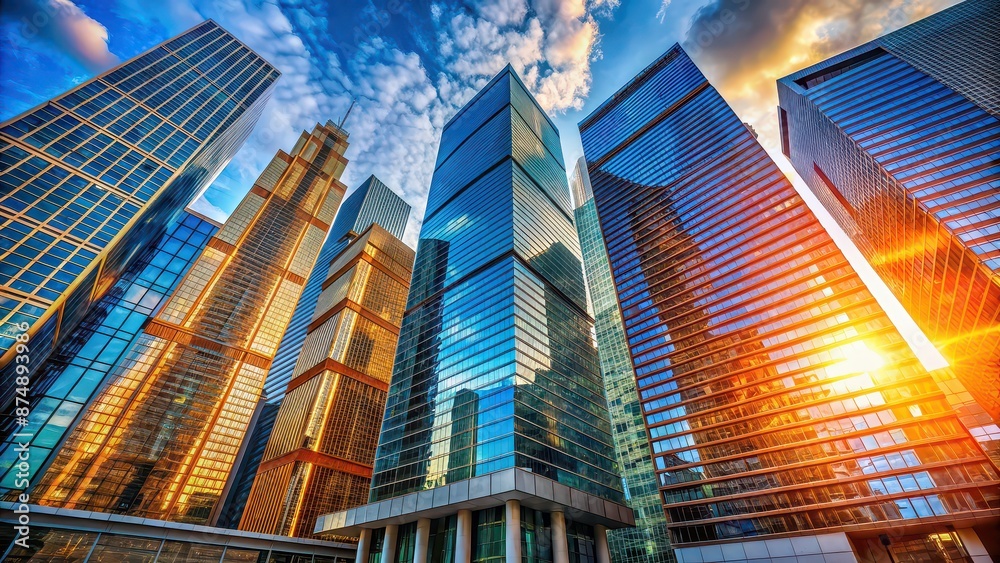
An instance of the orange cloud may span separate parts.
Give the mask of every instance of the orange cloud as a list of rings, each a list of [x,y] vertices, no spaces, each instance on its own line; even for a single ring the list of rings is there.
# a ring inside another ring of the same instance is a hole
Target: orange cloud
[[[777,103],[776,80],[790,73],[892,31],[954,4],[958,0],[925,0],[917,2],[866,0],[716,0],[701,8],[693,17],[684,41],[685,48],[713,84],[741,117],[752,125],[759,134],[761,143],[770,150],[778,147],[776,109]]]
[[[29,40],[36,40],[47,43],[68,54],[89,70],[97,72],[105,70],[118,63],[118,58],[108,50],[108,31],[102,24],[87,15],[75,4],[69,0],[8,0],[0,4],[4,18],[17,22],[20,33]]]

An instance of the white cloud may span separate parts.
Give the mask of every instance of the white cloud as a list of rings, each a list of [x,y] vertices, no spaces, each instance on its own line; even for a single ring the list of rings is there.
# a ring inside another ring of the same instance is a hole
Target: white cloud
[[[445,66],[456,79],[480,85],[510,62],[546,111],[557,112],[581,108],[591,86],[590,62],[598,56],[599,28],[592,11],[601,10],[607,13],[619,4],[614,0],[602,0],[588,4],[582,0],[535,0],[531,5],[532,18],[496,16],[495,10],[479,8],[477,14],[436,3],[434,11],[439,23],[438,41]],[[454,14],[445,19],[444,14]]]
[[[660,23],[663,23],[666,17],[668,9],[671,3],[671,0],[662,0],[661,4],[656,15],[656,16]]]
[[[344,57],[309,51],[309,43],[295,40],[304,22],[316,26],[315,22],[289,7],[263,17],[248,9],[245,16],[235,9],[214,18],[273,62],[284,74],[249,146],[233,162],[249,186],[276,147],[288,147],[295,140],[290,134],[282,143],[280,130],[306,127],[305,122],[340,117],[353,96],[357,102],[346,125],[352,136],[345,182],[351,187],[372,173],[403,194],[415,210],[405,240],[415,245],[432,175],[441,129],[448,118],[509,61],[517,70],[545,109],[556,112],[581,107],[590,89],[590,66],[599,38],[597,23],[588,12],[589,8],[612,10],[618,2],[602,1],[589,6],[581,1],[541,0],[530,6],[526,0],[495,0],[470,11],[439,3],[432,6],[437,32],[439,61],[425,61],[415,53],[402,51],[375,32]],[[427,63],[441,70],[432,76]],[[260,20],[272,22],[264,31]]]
[[[519,25],[523,22],[528,10],[527,0],[493,0],[477,4],[477,9],[482,18],[501,26],[510,25]]]
[[[211,203],[202,196],[200,196],[188,205],[189,209],[216,221],[221,222],[225,222],[228,216],[228,213],[219,207]]]
[[[590,6],[590,10],[597,15],[600,15],[604,17],[611,17],[615,9],[617,9],[621,2],[621,0],[590,0],[589,4]]]
[[[144,18],[177,33],[211,17],[254,49],[283,73],[253,134],[216,184],[201,198],[216,209],[233,209],[276,150],[292,147],[299,132],[319,121],[341,118],[353,98],[357,102],[345,126],[350,133],[349,164],[343,180],[351,187],[373,173],[398,192],[415,208],[405,240],[415,246],[443,124],[495,74],[510,62],[546,111],[561,112],[582,107],[591,85],[590,63],[597,57],[600,36],[594,12],[609,16],[620,0],[490,0],[469,8],[452,0],[441,0],[430,7],[434,32],[425,44],[436,44],[436,53],[420,55],[402,50],[382,32],[393,18],[403,18],[406,14],[392,13],[344,50],[330,49],[323,6],[256,3],[251,0],[193,3],[189,0],[117,0],[116,9],[123,17]]]
[[[69,0],[6,0],[0,3],[0,14],[5,19],[16,22],[19,32],[27,39],[33,39],[49,44],[66,53],[90,71],[99,72],[116,65],[118,58],[108,50],[108,30],[100,23],[85,14],[81,8]]]

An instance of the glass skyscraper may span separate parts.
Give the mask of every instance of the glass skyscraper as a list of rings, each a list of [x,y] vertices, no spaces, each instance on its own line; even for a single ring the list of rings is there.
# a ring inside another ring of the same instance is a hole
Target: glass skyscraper
[[[368,496],[374,459],[414,258],[414,250],[374,222],[334,259],[327,276],[289,384],[240,523],[240,529],[256,532],[311,537],[319,515],[364,504]]]
[[[353,237],[366,230],[371,224],[376,223],[395,237],[402,239],[411,208],[404,200],[373,175],[356,188],[343,202],[320,253],[316,266],[307,281],[288,328],[280,344],[264,388],[266,401],[279,404],[292,377],[292,372],[305,339],[308,325],[312,320],[323,285],[327,278],[329,265],[351,241]]]
[[[581,156],[569,181],[573,195],[575,224],[581,247],[588,291],[593,311],[600,363],[611,421],[613,442],[617,461],[622,475],[626,500],[635,513],[636,527],[609,531],[609,547],[616,563],[665,563],[675,561],[670,546],[666,522],[637,388],[604,240],[600,227],[585,159]]]
[[[240,462],[218,524],[225,527],[235,527],[239,522],[286,390],[293,377],[292,373],[306,337],[308,327],[313,318],[322,286],[327,279],[331,262],[354,238],[373,224],[378,224],[396,238],[403,237],[411,208],[405,201],[377,178],[372,175],[361,184],[344,199],[313,269],[307,280],[264,384],[264,395],[260,413],[246,441],[244,457]]]
[[[908,26],[778,80],[782,150],[808,185],[842,226],[929,339],[937,346],[980,406],[991,416],[980,422],[995,430],[1000,419],[1000,69],[1000,4],[994,0],[968,0]]]
[[[143,248],[162,235],[167,224],[221,171],[246,139],[259,116],[280,73],[239,40],[209,20],[50,101],[0,124],[0,334],[0,366],[10,365],[15,323],[30,324],[32,369],[37,369],[56,341],[71,333],[90,307],[113,286],[128,263]],[[7,403],[12,385],[0,394]]]
[[[115,365],[120,361],[142,331],[142,327],[158,310],[219,227],[213,222],[188,212],[181,215],[158,241],[139,255],[85,317],[36,372],[35,395],[27,427],[15,426],[15,419],[7,418],[2,429],[3,442],[0,451],[0,499],[15,500],[21,491],[16,485],[18,432],[32,435],[30,463],[26,478],[31,481],[46,468],[51,457],[88,403],[103,386]]]
[[[609,421],[586,302],[580,255],[557,130],[508,65],[444,127],[424,220],[378,446],[369,505],[321,517],[315,531],[324,535],[360,535],[358,561],[378,556],[385,562],[535,561],[608,560],[606,529],[633,525],[632,511],[625,506],[612,446]]]
[[[110,381],[88,407],[31,494],[37,504],[192,523],[208,523],[228,479],[240,445],[260,397],[265,374],[344,193],[337,180],[346,166],[347,133],[330,122],[303,133],[290,154],[280,151],[268,165],[224,226],[215,234],[159,312],[143,328],[143,332],[115,368]]]
[[[228,488],[224,493],[224,500],[217,519],[213,520],[212,525],[230,529],[237,529],[251,491],[254,480],[265,450],[278,413],[281,402],[271,403],[262,398],[258,406],[258,411],[247,432],[235,465]]]
[[[895,561],[971,561],[996,530],[1000,497],[997,468],[960,420],[943,387],[960,383],[946,374],[928,374],[823,227],[755,138],[679,46],[674,46],[588,116],[580,126],[597,212],[604,237],[673,546],[680,562],[773,560],[882,561],[890,549]]]

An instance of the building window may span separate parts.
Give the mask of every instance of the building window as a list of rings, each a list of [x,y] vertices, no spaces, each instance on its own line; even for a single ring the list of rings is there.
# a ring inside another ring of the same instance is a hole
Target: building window
[[[880,47],[876,48],[825,67],[815,72],[795,80],[798,85],[806,89],[812,88],[828,80],[850,71],[888,54],[889,53]]]
[[[856,218],[856,211],[852,205],[844,196],[836,186],[818,165],[814,163],[814,170],[817,176],[830,192],[837,201],[852,218]]]
[[[790,149],[789,130],[787,112],[779,106],[778,110],[779,116],[779,125],[780,133],[781,151],[785,156],[790,158]]]

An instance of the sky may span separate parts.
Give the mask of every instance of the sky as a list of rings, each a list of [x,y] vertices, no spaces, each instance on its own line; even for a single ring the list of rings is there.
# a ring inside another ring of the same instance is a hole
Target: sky
[[[160,0],[6,0],[0,3],[0,117],[6,120],[211,17],[283,72],[270,101],[249,140],[215,182],[191,207],[213,218],[225,220],[278,149],[289,150],[302,130],[311,130],[315,122],[339,121],[353,100],[357,101],[344,127],[350,132],[349,164],[342,180],[352,189],[372,173],[404,197],[414,210],[404,240],[415,247],[443,124],[509,61],[559,128],[568,171],[582,154],[577,123],[674,43],[681,44],[740,117],[758,132],[759,140],[791,179],[909,340],[921,341],[920,335],[834,223],[807,190],[778,149],[776,79],[952,5],[954,0]]]

